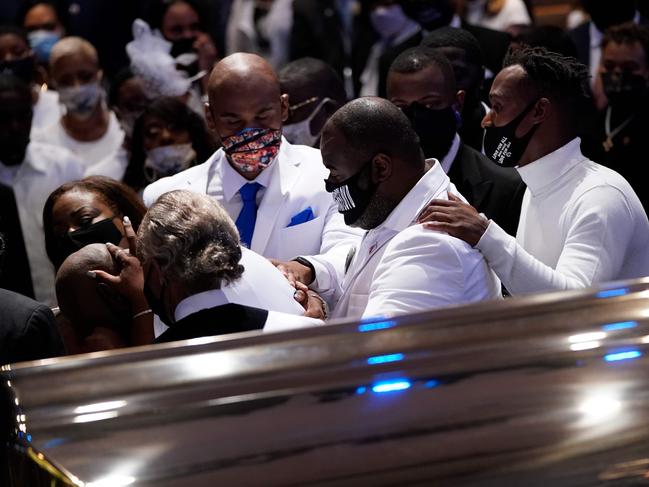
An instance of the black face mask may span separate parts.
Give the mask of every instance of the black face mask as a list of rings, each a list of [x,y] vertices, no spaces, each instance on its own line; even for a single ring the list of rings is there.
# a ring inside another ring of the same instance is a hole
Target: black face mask
[[[405,115],[409,118],[413,127],[420,139],[420,144],[426,158],[436,158],[440,161],[448,152],[456,135],[459,122],[459,116],[452,106],[440,110],[428,108],[418,102],[414,102],[402,110]]]
[[[166,281],[163,281],[160,290],[160,296],[155,296],[148,284],[148,275],[145,276],[143,292],[149,306],[152,312],[159,317],[164,324],[169,327],[173,326],[175,322],[175,319],[167,313],[163,298],[166,286]]]
[[[624,73],[620,76],[614,75],[608,72],[601,74],[605,93],[611,107],[621,109],[625,111],[634,111],[637,107],[639,102],[643,101],[646,96],[648,83],[644,77],[636,74]]]
[[[118,245],[122,238],[122,234],[115,225],[112,218],[108,218],[81,229],[67,233],[59,237],[57,249],[55,266],[58,268],[68,256],[76,252],[87,245],[95,243],[105,243],[109,242]]]
[[[422,28],[428,31],[432,31],[438,28],[449,25],[455,13],[450,0],[407,0],[402,3],[402,7],[405,14],[420,24]]]
[[[182,54],[194,52],[193,46],[196,41],[195,37],[190,38],[183,38],[176,41],[173,41],[171,50],[170,52],[171,56],[175,58]]]
[[[533,126],[523,137],[519,138],[515,136],[516,129],[527,114],[534,108],[536,101],[534,101],[526,108],[514,119],[510,122],[502,127],[492,126],[485,129],[485,135],[483,145],[485,153],[492,161],[501,166],[506,167],[513,167],[517,166],[531,139],[539,126],[538,124]]]
[[[325,185],[327,192],[332,193],[334,201],[337,203],[339,213],[343,214],[346,225],[352,226],[356,223],[366,210],[377,188],[371,184],[371,181],[368,182],[369,188],[364,190],[358,183],[360,179],[368,170],[372,161],[368,161],[356,174],[339,184],[334,184],[325,179]]]
[[[29,84],[33,82],[35,74],[35,61],[33,56],[29,56],[24,58],[8,61],[0,61],[0,74],[9,73],[19,78],[26,83]]]

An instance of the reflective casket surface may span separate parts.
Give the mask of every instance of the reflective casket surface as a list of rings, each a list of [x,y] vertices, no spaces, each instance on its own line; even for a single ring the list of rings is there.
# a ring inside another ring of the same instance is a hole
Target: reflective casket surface
[[[241,334],[7,366],[3,368],[2,381],[12,412],[10,447],[13,485],[37,485],[26,464],[37,465],[61,485],[111,486],[403,486],[538,486],[649,485],[649,279],[610,285],[600,289],[531,296],[374,321],[344,323],[274,334]]]

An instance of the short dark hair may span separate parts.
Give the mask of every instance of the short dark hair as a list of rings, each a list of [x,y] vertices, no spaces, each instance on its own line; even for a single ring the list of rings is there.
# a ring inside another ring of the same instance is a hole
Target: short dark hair
[[[67,30],[69,26],[69,17],[66,9],[60,1],[56,0],[24,0],[21,4],[18,10],[16,18],[16,24],[23,26],[27,15],[32,8],[42,4],[50,6],[56,13],[58,19],[65,29]]]
[[[512,42],[516,42],[527,47],[545,47],[548,51],[559,53],[565,56],[577,57],[577,51],[575,45],[562,27],[551,25],[526,25],[519,27],[519,33],[513,38]]]
[[[9,24],[0,25],[0,37],[7,35],[13,35],[20,38],[26,44],[29,49],[30,45],[27,32],[22,28],[15,25]]]
[[[610,43],[613,42],[619,44],[632,44],[636,42],[640,43],[644,51],[645,62],[648,67],[649,65],[649,28],[645,26],[636,24],[632,22],[626,23],[614,26],[607,29],[604,36],[601,44],[602,50]]]
[[[445,27],[434,30],[424,37],[420,44],[424,47],[434,48],[453,47],[461,49],[466,52],[466,58],[467,62],[481,67],[484,63],[483,58],[483,53],[479,42],[475,36],[469,32],[461,28]]]
[[[136,232],[146,212],[146,208],[140,198],[131,188],[120,182],[110,178],[101,176],[92,176],[79,180],[65,183],[50,194],[44,206],[43,213],[43,225],[45,237],[45,246],[48,257],[57,269],[62,263],[57,260],[57,240],[54,234],[53,217],[53,207],[60,197],[69,192],[75,190],[86,191],[97,195],[115,212],[129,217]]]
[[[337,72],[328,64],[322,60],[311,57],[303,57],[287,64],[279,70],[278,77],[282,92],[286,92],[288,88],[298,85],[308,85],[313,92],[313,96],[317,96],[321,98],[327,97],[336,101],[341,105],[347,101],[347,98],[343,82]]]
[[[423,155],[420,148],[420,141],[409,120],[400,109],[385,99],[373,97],[362,97],[348,103],[338,110],[330,119],[327,124],[336,128],[344,137],[347,143],[347,147],[357,159],[369,161],[375,154],[382,153],[416,165],[423,164]]]
[[[143,129],[144,119],[148,116],[154,116],[188,131],[194,151],[197,156],[197,161],[203,162],[208,159],[216,148],[212,138],[208,132],[203,118],[181,101],[173,97],[162,97],[153,101],[135,122],[131,144],[131,156],[123,178],[124,182],[138,191],[147,184],[144,173],[144,163],[146,159],[146,155],[143,145],[144,134]]]
[[[574,120],[580,112],[589,96],[588,93],[589,71],[587,67],[571,57],[566,57],[541,47],[535,47],[516,50],[510,50],[504,62],[504,67],[518,65],[522,67],[526,74],[527,81],[538,97],[546,97],[555,103],[563,113]]]
[[[397,57],[389,68],[389,72],[393,72],[406,74],[418,72],[430,66],[434,66],[440,70],[446,82],[451,83],[454,87],[456,82],[453,68],[449,60],[440,52],[424,46],[417,46],[408,49],[403,52]]]
[[[108,93],[108,103],[110,107],[114,107],[118,104],[119,98],[119,91],[123,84],[129,80],[135,77],[135,75],[130,67],[124,67],[116,73],[113,77],[111,81],[110,86]]]

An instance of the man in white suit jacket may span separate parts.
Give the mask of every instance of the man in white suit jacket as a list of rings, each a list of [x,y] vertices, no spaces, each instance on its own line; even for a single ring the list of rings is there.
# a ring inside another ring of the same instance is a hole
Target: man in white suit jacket
[[[323,131],[321,148],[324,162],[330,173],[327,184],[348,224],[367,230],[359,247],[349,261],[344,278],[340,284],[342,295],[331,317],[370,317],[419,311],[500,297],[500,283],[479,252],[464,242],[445,233],[430,231],[415,223],[418,216],[432,198],[447,198],[447,192],[457,192],[438,162],[432,158],[433,165],[427,172],[417,136],[405,115],[387,100],[367,97],[350,102],[333,115]]]
[[[307,256],[326,277],[340,275],[349,248],[360,240],[360,233],[346,226],[324,184],[327,173],[318,150],[304,146],[290,145],[281,135],[282,122],[288,117],[288,96],[281,94],[278,80],[270,65],[258,55],[239,53],[225,58],[216,65],[210,77],[209,86],[209,104],[206,108],[206,117],[211,130],[220,137],[224,146],[205,162],[173,176],[156,181],[144,190],[144,202],[149,207],[162,193],[177,189],[186,189],[210,195],[218,200],[237,224],[244,241],[245,229],[239,228],[239,219],[244,211],[244,199],[240,192],[247,183],[257,184],[259,188],[256,194],[257,212],[248,248],[268,258],[288,261],[298,256]],[[323,281],[323,288],[316,287],[320,292],[331,286],[329,281]]]

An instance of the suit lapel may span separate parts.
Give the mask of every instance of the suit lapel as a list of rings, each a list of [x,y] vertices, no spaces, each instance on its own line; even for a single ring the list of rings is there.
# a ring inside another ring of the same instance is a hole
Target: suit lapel
[[[290,148],[284,140],[282,149],[276,161],[275,173],[272,176],[269,186],[264,195],[257,213],[257,217],[251,245],[251,250],[263,255],[268,245],[272,232],[278,225],[277,217],[280,211],[289,199],[291,190],[297,181],[299,176],[298,161],[294,161],[290,156]]]
[[[465,145],[461,143],[456,157],[452,165],[448,175],[451,180],[458,188],[460,192],[469,202],[473,207],[480,208],[485,200],[491,192],[493,185],[493,181],[485,180],[480,172],[479,163],[473,156],[470,151],[467,151]]]

